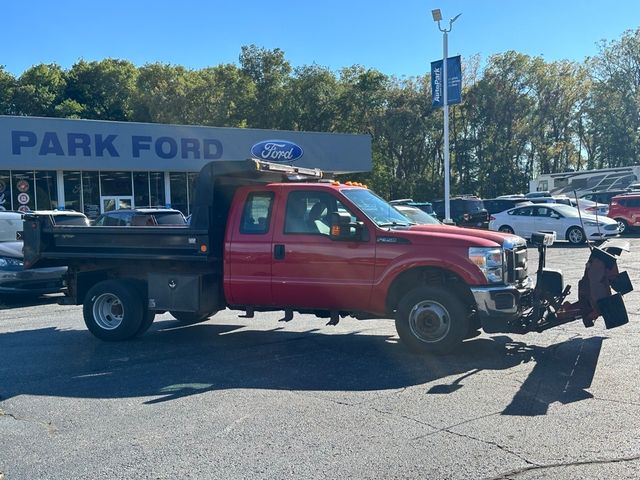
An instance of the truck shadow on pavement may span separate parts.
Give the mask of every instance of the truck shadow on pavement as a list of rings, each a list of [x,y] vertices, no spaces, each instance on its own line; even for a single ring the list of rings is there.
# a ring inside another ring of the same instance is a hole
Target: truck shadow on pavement
[[[426,384],[454,375],[462,375],[454,382],[425,389],[426,394],[451,393],[463,387],[465,379],[481,371],[506,370],[528,362],[536,362],[519,391],[502,413],[506,415],[543,415],[552,402],[570,403],[591,397],[584,389],[589,387],[596,367],[603,337],[575,338],[546,347],[530,346],[506,336],[468,340],[456,354],[444,356],[424,356],[409,354],[396,338],[359,332],[328,334],[317,331],[293,332],[278,328],[270,330],[248,330],[242,325],[206,323],[182,328],[174,321],[158,321],[144,337],[129,342],[107,343],[93,338],[88,331],[48,328],[0,334],[0,401],[20,395],[38,395],[85,398],[123,398],[142,397],[141,402],[149,405],[216,390],[241,388],[310,391],[366,391],[396,389]]]

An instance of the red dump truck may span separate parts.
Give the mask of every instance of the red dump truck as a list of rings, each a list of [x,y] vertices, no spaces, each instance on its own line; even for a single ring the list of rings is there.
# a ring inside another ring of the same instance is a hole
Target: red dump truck
[[[611,296],[611,284],[623,293],[631,289],[626,274],[618,274],[613,250],[598,249],[589,262],[606,265],[592,281],[606,281],[606,292],[593,288],[587,275],[580,302],[570,305],[564,301],[569,291],[563,284],[561,273],[544,266],[544,249],[550,235],[533,236],[541,254],[535,289],[528,271],[526,242],[520,237],[494,232],[443,225],[416,225],[363,185],[326,179],[321,171],[253,160],[212,162],[203,168],[197,179],[191,224],[183,228],[155,226],[108,227],[57,226],[45,216],[27,215],[24,228],[26,268],[63,265],[68,267],[66,303],[83,305],[85,322],[91,333],[104,340],[125,340],[145,332],[153,321],[155,313],[169,311],[182,323],[196,323],[227,307],[249,312],[283,310],[288,320],[294,311],[314,314],[334,325],[346,314],[359,318],[395,318],[399,338],[411,349],[421,352],[447,352],[479,331],[523,333],[542,330],[581,318],[588,323],[602,313],[609,327],[624,323],[627,316],[619,293]]]

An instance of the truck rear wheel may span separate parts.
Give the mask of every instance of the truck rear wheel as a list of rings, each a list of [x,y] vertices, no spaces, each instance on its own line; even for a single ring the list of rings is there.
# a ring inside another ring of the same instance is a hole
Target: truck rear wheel
[[[156,312],[149,310],[143,310],[143,319],[140,326],[136,332],[135,336],[142,336],[150,328],[153,323],[155,319]]]
[[[192,312],[184,312],[170,311],[170,314],[179,322],[183,325],[190,325],[200,323],[205,321],[209,319],[211,313],[204,314],[200,314]]]
[[[411,350],[418,353],[447,353],[456,348],[462,341],[469,330],[469,319],[462,304],[458,298],[441,287],[423,286],[410,291],[403,297],[398,306],[395,323],[398,334],[402,342]]]
[[[144,318],[143,302],[135,285],[126,281],[107,280],[98,283],[90,289],[85,298],[83,309],[84,320],[87,327],[96,337],[106,341],[120,341],[134,337],[140,329]]]

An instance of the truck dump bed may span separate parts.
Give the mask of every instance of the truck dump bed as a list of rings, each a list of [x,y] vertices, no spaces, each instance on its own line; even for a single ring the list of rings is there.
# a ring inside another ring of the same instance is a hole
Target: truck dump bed
[[[185,227],[110,227],[78,226],[57,226],[47,220],[46,216],[26,215],[24,235],[25,241],[24,249],[25,263],[27,268],[73,264],[75,259],[91,260],[108,259],[137,259],[174,260],[204,262],[211,260],[208,250],[209,235],[207,230],[198,230]]]
[[[69,266],[82,265],[89,269],[112,262],[130,262],[140,260],[164,264],[169,261],[195,263],[221,263],[224,235],[229,208],[234,194],[239,185],[266,183],[303,178],[321,179],[321,171],[253,160],[211,162],[203,167],[197,178],[191,225],[187,227],[165,226],[136,226],[118,227],[58,225],[47,215],[27,214],[24,218],[24,260],[25,268],[52,266]]]

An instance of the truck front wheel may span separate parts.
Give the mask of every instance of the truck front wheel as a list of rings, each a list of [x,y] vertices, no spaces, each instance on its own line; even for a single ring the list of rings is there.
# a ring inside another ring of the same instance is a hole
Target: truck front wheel
[[[411,350],[418,353],[448,353],[461,343],[469,329],[469,320],[461,301],[443,288],[431,286],[423,286],[410,291],[403,297],[398,306],[395,323],[398,334],[402,342]]]
[[[139,330],[143,321],[144,307],[138,291],[132,283],[125,281],[107,280],[94,285],[88,292],[83,305],[83,313],[85,324],[92,334],[103,340],[110,341],[120,341],[134,337]]]

